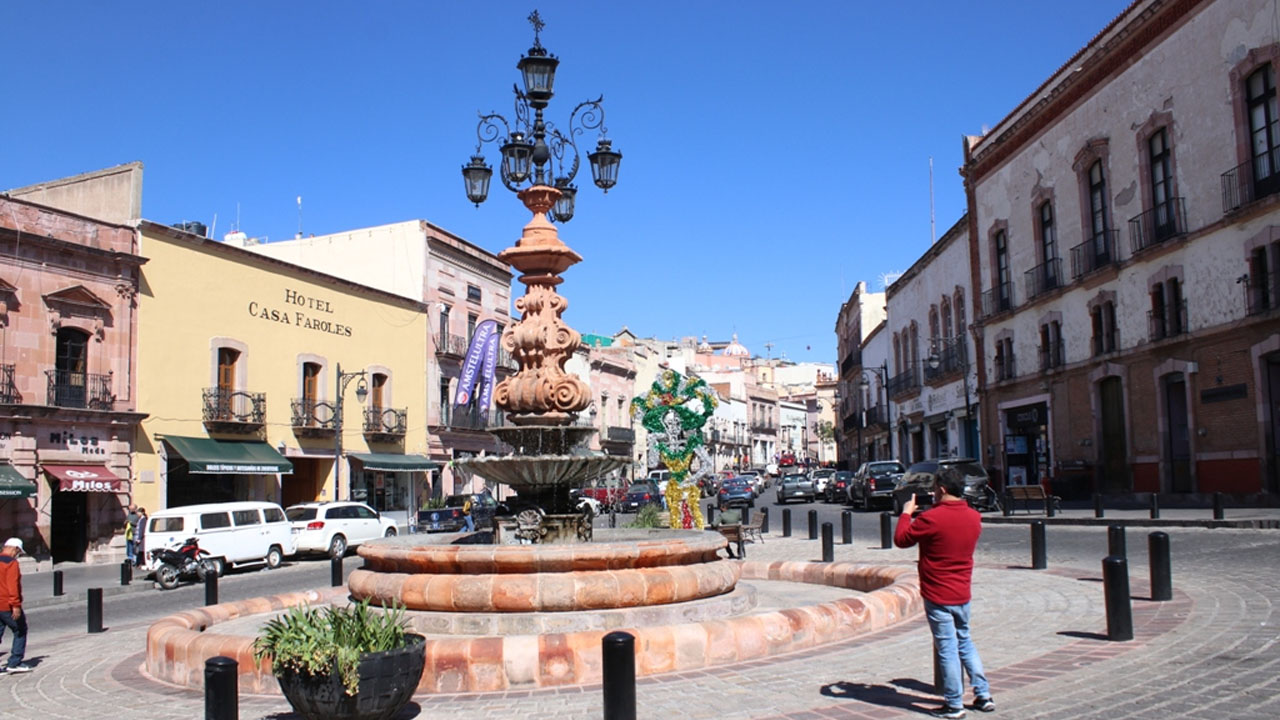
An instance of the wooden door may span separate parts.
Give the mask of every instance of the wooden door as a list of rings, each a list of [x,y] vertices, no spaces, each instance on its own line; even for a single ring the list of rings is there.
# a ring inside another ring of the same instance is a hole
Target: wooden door
[[[1127,445],[1123,398],[1123,386],[1120,377],[1111,376],[1103,379],[1099,385],[1101,416],[1101,476],[1099,486],[1100,491],[1106,493],[1124,493],[1130,491],[1129,467],[1127,460]]]

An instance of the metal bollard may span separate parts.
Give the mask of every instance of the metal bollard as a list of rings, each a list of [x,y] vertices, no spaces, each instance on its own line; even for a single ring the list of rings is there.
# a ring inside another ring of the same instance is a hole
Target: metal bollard
[[[1046,527],[1044,521],[1036,520],[1031,523],[1031,541],[1032,569],[1047,569],[1046,537]]]
[[[218,604],[218,574],[215,572],[207,572],[205,579],[205,606],[209,606]]]
[[[344,580],[343,565],[343,557],[336,557],[331,559],[331,586],[336,587],[341,586]]]
[[[102,588],[89,588],[87,592],[87,633],[100,633],[104,631],[103,625]]]
[[[1104,592],[1107,622],[1107,638],[1111,641],[1127,641],[1133,639],[1133,629],[1127,561],[1124,557],[1110,556],[1103,559]]]
[[[853,540],[852,527],[852,513],[846,510],[842,512],[842,543],[846,545],[852,544]]]
[[[1150,498],[1150,515],[1151,519],[1160,519],[1160,512],[1158,498],[1158,493],[1152,492]]]
[[[120,586],[128,586],[132,580],[132,565],[127,559],[120,564]]]
[[[1095,493],[1093,497],[1094,503],[1094,512],[1096,518],[1103,518],[1105,514],[1103,501],[1103,497],[1101,493]]]
[[[749,507],[744,507],[742,510],[742,524],[748,524],[751,519],[752,509]]]
[[[706,524],[710,525],[714,523],[714,514],[716,507],[714,503],[708,506],[706,514]]]
[[[1013,512],[1012,497],[1010,493],[1006,492],[1003,499],[1002,512],[1003,516],[1012,516]]]
[[[205,720],[238,720],[238,662],[227,656],[216,656],[205,660]]]
[[[1125,527],[1121,525],[1112,525],[1108,527],[1108,555],[1122,558],[1127,557],[1126,544]]]
[[[1157,531],[1149,534],[1148,541],[1151,594],[1151,601],[1167,601],[1172,600],[1171,565],[1170,558],[1170,541],[1167,533]]]
[[[813,540],[817,539],[819,530],[817,514],[817,510],[808,510],[808,529],[809,539]]]
[[[603,713],[604,720],[636,720],[635,663],[634,636],[626,632],[616,631],[604,636],[602,640],[602,679],[604,708]]]
[[[828,522],[822,524],[822,562],[834,562],[833,531],[833,524]]]
[[[784,508],[782,511],[782,537],[791,537],[791,512],[790,508]]]
[[[63,571],[59,570],[55,570],[53,573],[53,594],[55,597],[64,595],[63,580]]]
[[[770,533],[769,524],[769,509],[765,507],[760,509],[761,517],[761,524],[760,533]]]
[[[1217,520],[1221,520],[1225,518],[1225,498],[1223,492],[1215,492],[1213,496],[1213,519]]]
[[[891,513],[887,511],[881,513],[880,520],[881,542],[882,549],[890,549],[893,545],[893,535]]]

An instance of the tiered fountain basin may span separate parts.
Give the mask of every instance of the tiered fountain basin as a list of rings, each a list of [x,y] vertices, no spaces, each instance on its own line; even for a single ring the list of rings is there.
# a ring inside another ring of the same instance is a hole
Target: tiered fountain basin
[[[484,692],[599,683],[601,679],[601,639],[610,631],[622,629],[636,636],[636,673],[643,676],[728,665],[849,640],[910,618],[923,610],[914,568],[837,563],[767,562],[737,562],[742,584],[726,595],[658,606],[542,613],[493,613],[414,611],[414,626],[427,632],[425,669],[418,693]],[[239,686],[244,694],[279,694],[268,660],[258,664],[252,658],[252,642],[261,625],[290,606],[351,602],[345,587],[222,604],[180,613],[162,619],[149,628],[144,674],[157,680],[197,690],[203,689],[204,660],[221,654],[239,661]],[[806,604],[757,608],[751,585],[770,586],[773,598],[808,597]]]
[[[652,606],[686,602],[721,595],[734,589],[741,573],[738,564],[716,556],[727,543],[719,533],[661,530],[600,530],[597,542],[569,545],[497,545],[443,544],[450,536],[412,535],[379,540],[358,548],[366,567],[353,572],[347,581],[353,598],[384,606],[401,605],[416,611],[527,613],[595,610]]]

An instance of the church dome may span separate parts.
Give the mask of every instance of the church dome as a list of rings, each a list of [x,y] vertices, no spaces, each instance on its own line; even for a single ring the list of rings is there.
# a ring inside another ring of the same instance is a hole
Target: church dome
[[[723,355],[727,356],[746,357],[750,357],[750,352],[743,345],[738,342],[738,336],[734,332],[731,342],[723,349]]]
[[[701,343],[698,345],[697,350],[700,353],[712,353],[713,349],[709,343],[706,335],[703,334]]]

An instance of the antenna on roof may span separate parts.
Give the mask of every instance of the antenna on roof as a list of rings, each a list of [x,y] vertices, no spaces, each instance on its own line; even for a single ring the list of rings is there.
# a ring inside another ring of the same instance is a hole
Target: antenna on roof
[[[232,228],[232,232],[238,231],[240,227],[240,204],[241,203],[237,202],[236,217],[236,221],[234,227]]]
[[[300,240],[303,236],[302,202],[301,194],[297,196],[298,220],[298,228],[296,237]]]
[[[929,155],[929,185],[930,207],[930,220],[931,244],[936,243],[937,238],[936,233],[934,191],[933,158]]]

